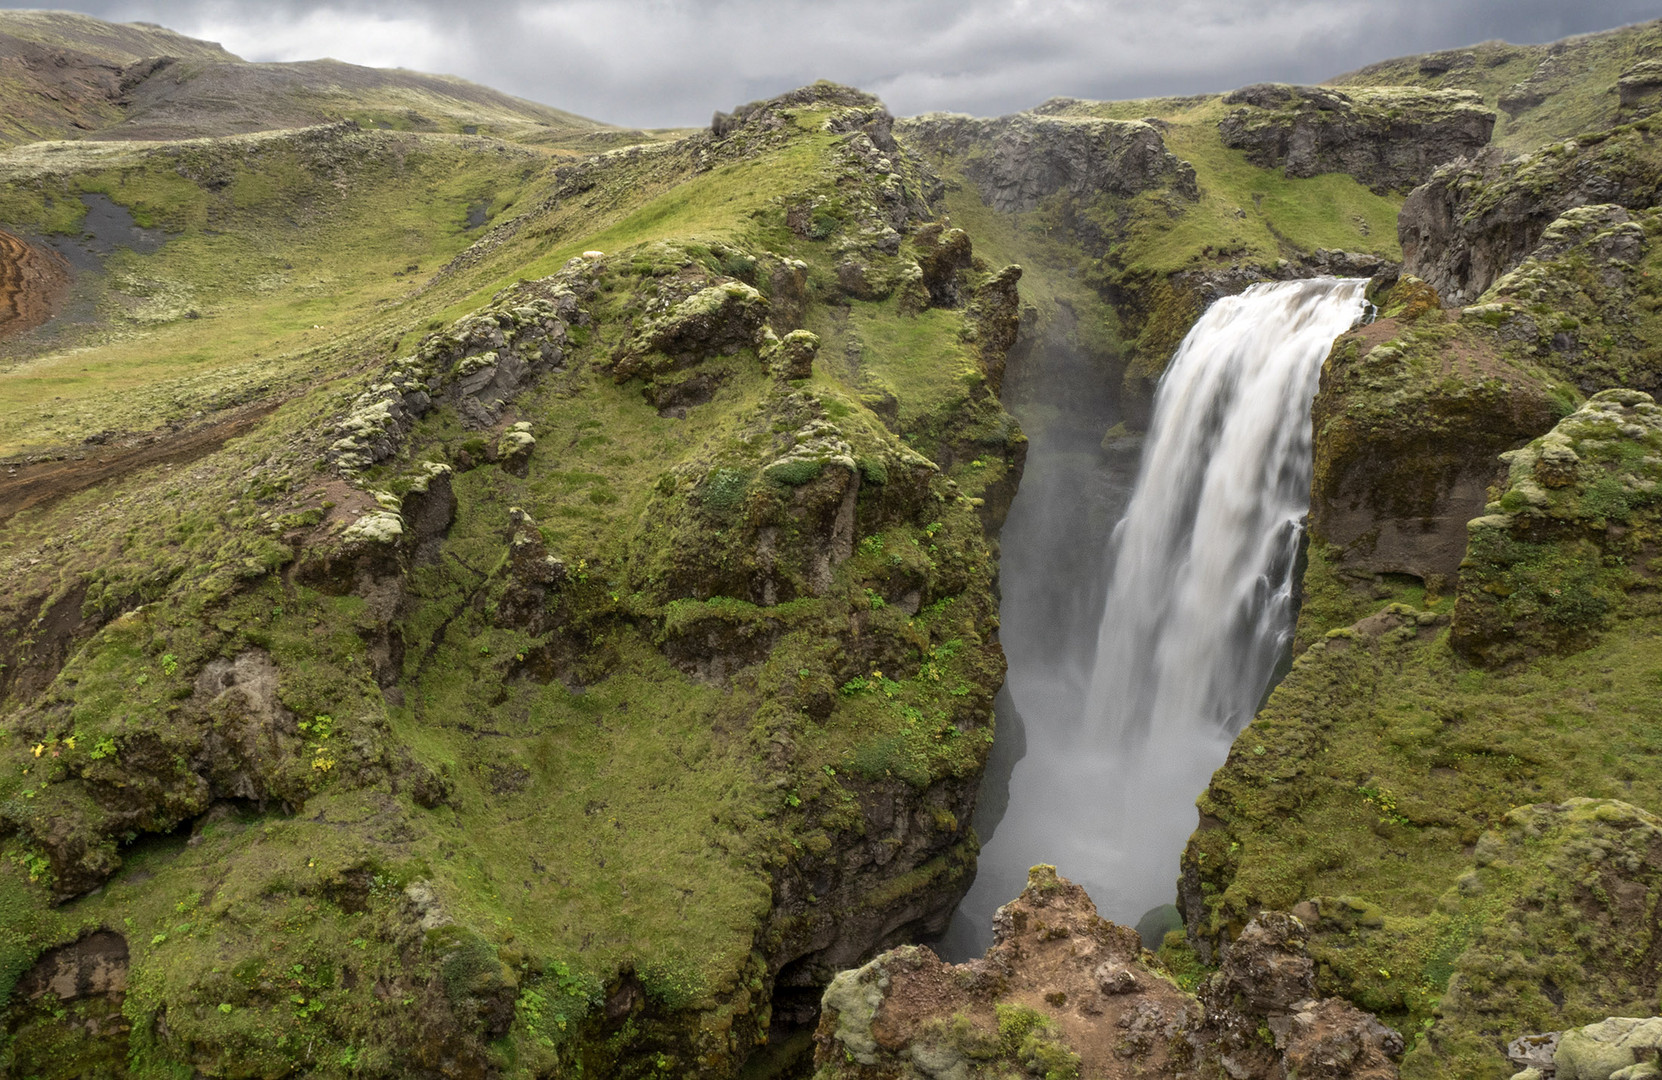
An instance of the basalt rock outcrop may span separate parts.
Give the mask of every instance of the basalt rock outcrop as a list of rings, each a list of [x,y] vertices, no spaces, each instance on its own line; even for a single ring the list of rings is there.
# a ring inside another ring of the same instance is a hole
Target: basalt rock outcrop
[[[1474,154],[1489,142],[1496,118],[1475,92],[1399,87],[1341,89],[1260,83],[1225,94],[1223,104],[1237,107],[1218,124],[1224,145],[1245,150],[1250,161],[1264,168],[1283,167],[1287,176],[1308,177],[1328,172],[1346,172],[1376,191],[1406,190],[1424,182],[1439,165]]]
[[[1500,335],[1479,320],[1445,319],[1434,291],[1418,279],[1404,278],[1384,298],[1384,316],[1339,338],[1325,364],[1311,416],[1316,435],[1309,529],[1312,542],[1329,547],[1332,561],[1351,572],[1412,574],[1434,592],[1449,592],[1467,551],[1466,522],[1482,513],[1490,488],[1502,471],[1499,455],[1520,446],[1554,421],[1564,392],[1548,371],[1508,362]]]

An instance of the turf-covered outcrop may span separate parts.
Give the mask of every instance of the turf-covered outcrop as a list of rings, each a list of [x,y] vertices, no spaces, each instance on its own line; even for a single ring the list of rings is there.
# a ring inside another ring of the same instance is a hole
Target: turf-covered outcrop
[[[1347,172],[1376,192],[1407,190],[1425,181],[1436,167],[1462,157],[1469,157],[1488,144],[1496,118],[1475,93],[1407,87],[1357,88],[1348,92],[1330,88],[1261,84],[1229,92],[1222,104],[1236,107],[1218,123],[1224,146],[1245,150],[1250,161],[1264,168],[1282,167],[1288,176],[1308,177],[1327,172]]]
[[[1662,821],[1646,811],[1617,800],[1573,799],[1561,804],[1534,804],[1513,810],[1477,843],[1472,867],[1442,899],[1428,924],[1444,918],[1464,947],[1447,959],[1454,974],[1427,1036],[1405,1064],[1404,1076],[1510,1077],[1513,1067],[1496,1053],[1496,1044],[1509,1044],[1517,1035],[1593,1024],[1609,1017],[1652,1015],[1660,976],[1654,956],[1656,925],[1646,909],[1662,872]],[[1557,1054],[1558,1076],[1602,1076],[1634,1063],[1634,1051],[1610,1045],[1616,1032],[1566,1033]],[[1643,1053],[1643,1038],[1626,1043]]]
[[[1502,467],[1498,458],[1551,425],[1576,392],[1545,368],[1509,359],[1505,338],[1483,320],[1446,317],[1432,289],[1416,279],[1404,277],[1385,295],[1383,317],[1340,338],[1326,362],[1313,408],[1315,458],[1309,524],[1311,543],[1325,547],[1327,559],[1350,574],[1413,574],[1434,593],[1450,591],[1467,550],[1466,522],[1481,513]]]
[[[1637,614],[1657,615],[1652,554],[1662,536],[1662,411],[1647,394],[1636,391],[1603,391],[1530,445],[1509,454],[1509,476],[1498,500],[1470,524],[1468,554],[1462,568],[1451,642],[1462,654],[1488,666],[1523,659],[1542,651],[1563,651],[1586,645],[1628,608]]]

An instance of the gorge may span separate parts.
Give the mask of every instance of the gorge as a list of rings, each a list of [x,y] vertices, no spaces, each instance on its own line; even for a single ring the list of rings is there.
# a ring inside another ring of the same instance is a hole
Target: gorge
[[[0,11],[8,123],[0,135],[0,1069],[17,1076],[922,1078],[1167,1076],[1257,1078],[1609,1075],[1643,1065],[1658,1008],[1662,474],[1662,169],[1658,22],[1537,47],[1494,43],[1376,64],[1328,82],[1126,102],[1055,98],[1010,117],[894,116],[870,93],[821,82],[723,112],[697,131],[624,130],[448,79],[334,64],[258,65],[155,26]]]

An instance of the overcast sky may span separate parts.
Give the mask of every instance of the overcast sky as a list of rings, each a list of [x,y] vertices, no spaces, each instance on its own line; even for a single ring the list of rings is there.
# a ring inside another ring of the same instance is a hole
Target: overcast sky
[[[1662,0],[846,0],[474,0],[464,5],[450,0],[90,0],[75,9],[116,21],[148,20],[220,44],[248,60],[334,59],[456,75],[606,122],[645,127],[705,124],[712,112],[825,77],[876,92],[899,115],[939,109],[990,115],[1016,111],[1056,95],[1104,99],[1224,90],[1255,81],[1313,82],[1380,59],[1497,39],[1537,43],[1662,16]]]

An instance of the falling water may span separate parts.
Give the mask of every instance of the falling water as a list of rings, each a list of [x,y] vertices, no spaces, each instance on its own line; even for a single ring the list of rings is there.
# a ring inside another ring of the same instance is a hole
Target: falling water
[[[1330,343],[1362,315],[1364,280],[1319,279],[1259,285],[1212,305],[1186,337],[1161,382],[1135,488],[1107,547],[1107,585],[1094,645],[1032,677],[1012,648],[1009,691],[1000,717],[1021,727],[1026,751],[1010,773],[1008,809],[984,847],[978,878],[943,946],[948,954],[968,955],[985,946],[990,910],[1019,892],[1028,864],[1050,861],[1085,886],[1107,917],[1126,923],[1173,899],[1179,855],[1195,822],[1193,803],[1262,699],[1292,633],[1294,571],[1308,500],[1311,466],[1310,406]],[[1015,624],[1044,622],[1047,612],[1002,612],[1007,642]],[[1006,610],[1019,598],[1006,591]]]

